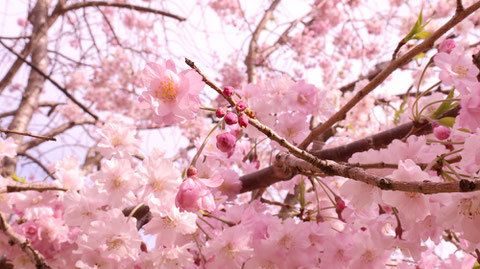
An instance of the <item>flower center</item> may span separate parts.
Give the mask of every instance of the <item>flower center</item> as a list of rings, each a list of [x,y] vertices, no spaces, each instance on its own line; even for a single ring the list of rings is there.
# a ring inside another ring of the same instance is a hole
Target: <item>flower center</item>
[[[118,146],[122,143],[121,142],[119,137],[115,137],[111,140],[113,141],[111,142],[114,147]]]
[[[115,188],[119,188],[122,184],[122,180],[121,178],[117,178],[113,181],[113,185]]]
[[[475,201],[471,198],[465,198],[460,200],[459,204],[457,206],[459,210],[459,214],[461,214],[471,219],[480,214],[480,203],[479,201]]]
[[[469,70],[469,68],[466,68],[460,65],[457,65],[455,71],[458,74],[459,78],[465,78],[467,77],[467,73]]]
[[[113,239],[113,238],[109,240],[106,242],[107,248],[108,246],[108,251],[114,250],[118,248],[118,247],[122,245],[123,241],[122,240],[117,238],[118,239]]]
[[[153,182],[155,183],[151,184],[154,186],[152,186],[155,191],[163,191],[165,188],[163,184],[164,183],[158,180],[157,180]]]
[[[232,245],[233,244],[229,243],[227,245],[222,248],[224,249],[222,249],[225,254],[225,256],[230,257],[232,259],[236,259],[237,255],[237,251],[235,249]]]
[[[375,257],[374,253],[370,250],[366,250],[362,255],[362,257],[366,263],[370,263],[374,261]]]
[[[161,81],[158,87],[158,90],[155,91],[155,97],[163,101],[164,103],[173,101],[174,102],[176,98],[176,95],[178,91],[178,87],[176,86],[174,82],[171,78],[167,78],[166,80]]]

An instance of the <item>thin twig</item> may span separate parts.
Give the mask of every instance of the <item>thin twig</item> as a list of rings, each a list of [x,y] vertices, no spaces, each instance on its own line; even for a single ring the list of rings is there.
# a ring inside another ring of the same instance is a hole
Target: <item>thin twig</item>
[[[258,51],[258,39],[262,30],[265,28],[266,24],[273,14],[273,12],[277,6],[280,2],[280,0],[274,0],[271,4],[269,8],[265,11],[263,16],[252,35],[252,37],[250,41],[249,48],[247,55],[245,59],[245,63],[247,68],[247,78],[249,83],[254,81],[255,74],[254,65]]]
[[[26,136],[28,136],[44,140],[55,141],[57,140],[53,137],[44,136],[40,135],[31,134],[31,133],[15,131],[11,130],[3,129],[0,128],[0,132],[2,132],[8,134],[16,134]]]
[[[46,74],[36,66],[28,61],[23,57],[5,44],[0,40],[0,44],[3,46],[12,53],[37,72],[43,77],[48,80],[56,87],[61,91],[73,102],[77,105],[83,110],[90,115],[96,120],[100,119],[96,115],[92,112],[86,107],[82,104],[74,97],[69,93],[65,87],[63,87],[49,76],[49,75]]]
[[[123,3],[116,2],[98,1],[88,1],[82,2],[72,4],[66,7],[64,7],[62,11],[65,12],[82,8],[93,7],[107,6],[111,7],[124,8],[138,11],[151,13],[173,18],[179,21],[185,21],[186,19],[180,16],[164,11],[141,6]]]

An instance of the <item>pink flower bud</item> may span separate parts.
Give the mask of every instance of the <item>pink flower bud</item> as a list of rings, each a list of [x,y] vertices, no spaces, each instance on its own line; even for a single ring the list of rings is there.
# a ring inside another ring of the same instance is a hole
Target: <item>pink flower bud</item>
[[[226,112],[224,108],[219,108],[217,109],[215,114],[217,118],[221,118],[225,116]]]
[[[243,114],[241,114],[238,120],[238,122],[239,126],[243,128],[247,127],[249,123],[248,120],[247,116]]]
[[[235,136],[230,133],[223,133],[216,136],[217,141],[216,145],[219,150],[223,152],[228,152],[232,151],[235,146],[235,142],[236,142]]]
[[[233,87],[229,86],[224,86],[223,91],[223,95],[227,97],[231,97],[233,95],[234,89]]]
[[[226,124],[231,125],[236,124],[238,122],[238,118],[236,114],[232,112],[228,112],[225,117],[225,120]]]
[[[440,52],[444,52],[448,54],[450,54],[455,47],[456,47],[456,43],[455,42],[453,39],[445,39],[439,46],[438,51]]]
[[[202,210],[210,212],[215,210],[216,206],[214,200],[214,198],[210,190],[205,185],[201,183],[199,179],[195,177],[189,177],[180,185],[179,190],[176,196],[175,203],[178,208],[182,211],[197,212],[198,210]]]
[[[236,107],[237,111],[241,112],[245,110],[247,108],[247,104],[243,101],[239,101],[238,103],[237,101]]]
[[[187,170],[187,177],[192,177],[197,175],[197,169],[194,167],[189,167]]]
[[[450,129],[448,127],[442,126],[437,126],[439,127],[435,127],[433,131],[436,138],[440,140],[444,140],[447,139],[450,135]]]

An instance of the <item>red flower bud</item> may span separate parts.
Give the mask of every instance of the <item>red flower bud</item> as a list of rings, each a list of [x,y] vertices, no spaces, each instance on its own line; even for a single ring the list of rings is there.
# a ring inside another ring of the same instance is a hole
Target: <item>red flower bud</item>
[[[243,128],[247,127],[249,123],[248,120],[247,116],[243,114],[241,114],[238,120],[239,126]]]
[[[223,91],[223,95],[227,97],[231,97],[232,96],[234,92],[234,88],[230,86],[224,86]]]
[[[189,167],[187,170],[187,177],[192,177],[197,175],[197,169],[194,167]]]
[[[226,112],[224,108],[219,108],[217,109],[215,114],[217,118],[221,118],[225,116]]]
[[[236,107],[237,111],[241,112],[245,110],[247,108],[247,104],[243,101],[239,101],[238,103],[237,101]]]
[[[238,118],[236,114],[232,112],[228,112],[225,117],[225,120],[226,124],[231,125],[236,124],[238,122]]]

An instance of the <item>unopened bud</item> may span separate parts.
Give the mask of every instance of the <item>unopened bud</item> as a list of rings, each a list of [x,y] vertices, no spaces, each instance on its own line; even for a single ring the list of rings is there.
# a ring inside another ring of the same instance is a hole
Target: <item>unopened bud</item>
[[[225,117],[224,119],[225,119],[226,124],[231,125],[236,124],[238,122],[238,118],[236,114],[232,112],[228,112]]]
[[[234,92],[234,88],[230,86],[224,86],[223,91],[223,95],[227,97],[231,97],[232,96]]]

